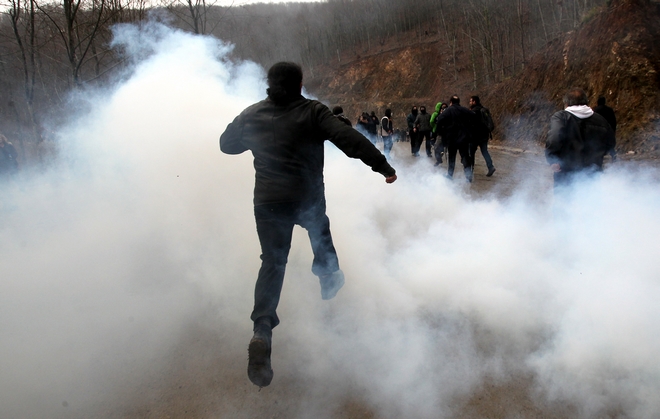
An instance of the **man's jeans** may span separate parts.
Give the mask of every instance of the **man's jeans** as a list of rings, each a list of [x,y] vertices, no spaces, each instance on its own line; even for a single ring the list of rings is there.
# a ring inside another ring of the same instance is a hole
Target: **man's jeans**
[[[470,150],[470,154],[472,157],[472,162],[474,166],[474,161],[476,157],[476,152],[478,148],[480,148],[488,169],[493,168],[493,163],[487,147],[488,140],[477,143],[473,143],[470,145],[471,149]]]
[[[472,179],[472,172],[473,160],[470,154],[470,148],[468,143],[462,143],[458,145],[451,143],[446,145],[447,152],[448,170],[448,176],[453,177],[456,161],[456,157],[457,151],[461,157],[461,161],[463,165],[466,178]]]
[[[273,328],[280,322],[276,313],[284,278],[286,265],[291,244],[293,228],[297,223],[308,231],[314,257],[311,271],[317,276],[331,274],[339,269],[338,259],[334,248],[330,231],[329,220],[325,213],[326,209],[324,196],[311,202],[295,202],[259,205],[254,207],[257,231],[262,251],[261,258],[262,262],[255,288],[255,303],[251,318],[254,321],[263,316],[270,316]]]

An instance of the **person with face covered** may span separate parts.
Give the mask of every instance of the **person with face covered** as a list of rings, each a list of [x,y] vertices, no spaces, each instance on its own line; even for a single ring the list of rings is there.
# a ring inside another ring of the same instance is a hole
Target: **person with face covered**
[[[420,112],[417,116],[415,120],[415,125],[417,129],[418,135],[418,152],[423,141],[426,141],[426,153],[428,157],[432,157],[432,152],[431,133],[432,129],[430,121],[432,116],[426,112],[426,106],[420,106]]]
[[[249,150],[253,154],[255,171],[254,208],[257,232],[261,247],[261,264],[255,288],[255,302],[251,317],[254,324],[254,334],[248,346],[248,377],[257,387],[269,386],[273,377],[271,363],[272,329],[280,323],[276,310],[279,302],[294,225],[299,225],[307,230],[314,256],[311,271],[319,277],[322,300],[333,299],[345,282],[333,243],[326,211],[323,176],[324,156],[324,141],[329,140],[348,156],[359,159],[391,183],[396,180],[396,173],[379,150],[364,136],[335,117],[326,106],[317,101],[308,99],[301,95],[303,72],[298,64],[281,61],[270,68],[267,77],[267,98],[247,108],[230,123],[220,138],[220,149],[226,154],[240,154]]]
[[[421,143],[419,144],[417,143],[418,133],[417,128],[415,125],[415,121],[417,117],[418,113],[417,106],[413,105],[411,111],[411,113],[407,116],[406,121],[408,126],[408,130],[411,144],[411,152],[413,156],[419,156],[419,150]]]

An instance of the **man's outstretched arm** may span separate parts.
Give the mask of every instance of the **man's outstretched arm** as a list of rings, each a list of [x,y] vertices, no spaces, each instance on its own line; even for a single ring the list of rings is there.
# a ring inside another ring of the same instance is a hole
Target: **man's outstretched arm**
[[[384,155],[365,137],[356,130],[345,125],[339,121],[333,116],[327,107],[319,104],[315,110],[316,114],[315,116],[325,136],[349,157],[360,159],[362,162],[371,167],[373,171],[380,173],[386,177],[386,183],[392,183],[397,179],[395,169],[391,167]]]

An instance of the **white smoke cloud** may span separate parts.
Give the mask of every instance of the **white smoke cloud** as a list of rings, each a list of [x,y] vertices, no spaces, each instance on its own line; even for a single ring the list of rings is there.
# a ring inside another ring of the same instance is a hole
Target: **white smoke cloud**
[[[335,417],[351,400],[385,418],[451,418],[459,414],[466,398],[478,390],[486,377],[501,383],[521,374],[532,374],[539,406],[557,400],[567,402],[581,417],[597,417],[605,412],[621,412],[633,418],[653,418],[659,413],[660,368],[654,358],[660,349],[659,270],[657,265],[660,197],[656,172],[615,170],[582,185],[575,194],[550,207],[528,197],[543,192],[524,190],[507,199],[475,199],[421,166],[398,165],[400,180],[390,185],[364,165],[328,145],[326,159],[328,213],[346,284],[335,300],[322,302],[317,278],[311,274],[311,252],[305,231],[296,229],[279,310],[282,323],[274,332],[273,364],[276,379],[260,392],[246,380],[246,347],[251,334],[252,291],[260,261],[252,210],[253,170],[249,153],[230,157],[219,152],[218,136],[237,113],[264,96],[264,70],[251,63],[234,64],[225,57],[231,47],[211,38],[194,36],[155,25],[118,28],[115,42],[136,64],[116,87],[85,95],[91,109],[59,131],[63,163],[51,170],[2,187],[0,323],[0,417],[137,417],[141,409],[172,409],[172,403],[162,398],[183,382],[180,403],[199,417],[251,417],[265,413],[287,417]],[[185,369],[207,364],[193,379]],[[197,381],[198,394],[184,391]]]

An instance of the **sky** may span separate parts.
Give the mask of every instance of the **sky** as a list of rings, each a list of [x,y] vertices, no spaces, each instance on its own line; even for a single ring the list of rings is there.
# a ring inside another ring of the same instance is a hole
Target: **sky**
[[[660,410],[660,304],[658,252],[660,193],[657,173],[651,169],[612,169],[600,177],[578,183],[574,191],[547,207],[532,198],[538,185],[525,183],[512,198],[471,198],[457,182],[452,183],[418,165],[399,168],[397,182],[388,186],[381,176],[327,144],[325,174],[328,214],[346,284],[335,299],[323,303],[317,279],[311,274],[311,252],[305,232],[295,230],[279,312],[282,323],[274,331],[274,379],[267,391],[278,391],[286,381],[311,383],[300,391],[309,397],[295,407],[298,417],[333,417],[328,409],[348,394],[357,394],[382,418],[450,418],[453,400],[475,392],[487,376],[504,382],[522,371],[536,376],[534,392],[540,400],[572,404],[580,418],[596,418],[609,411],[621,411],[629,418],[654,419]],[[154,25],[116,27],[114,46],[123,48],[133,64],[116,84],[72,95],[71,101],[88,105],[56,132],[60,151],[57,164],[1,184],[0,263],[0,418],[88,416],[101,406],[119,406],[129,384],[151,386],[140,381],[146,372],[167,371],[166,357],[190,334],[190,324],[202,324],[222,335],[223,363],[217,379],[230,385],[243,378],[221,373],[246,362],[245,351],[251,332],[252,292],[260,261],[252,207],[253,172],[251,155],[228,156],[219,152],[218,136],[241,110],[264,97],[264,69],[251,62],[232,63],[224,58],[232,47],[219,41]],[[246,397],[257,397],[256,388],[248,386],[249,395],[223,400],[222,409],[234,409],[233,417],[249,417]]]

